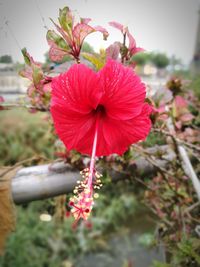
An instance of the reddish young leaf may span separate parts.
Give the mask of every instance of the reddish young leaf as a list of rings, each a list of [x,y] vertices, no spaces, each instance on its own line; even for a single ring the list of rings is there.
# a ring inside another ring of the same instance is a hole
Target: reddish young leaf
[[[80,22],[84,24],[88,24],[91,20],[90,18],[81,18]]]
[[[54,62],[61,62],[64,56],[68,54],[69,53],[65,50],[58,47],[54,42],[50,41],[48,41],[48,43],[50,46],[49,54],[49,58]]]
[[[187,108],[188,104],[186,100],[182,97],[180,96],[176,96],[175,99],[175,104],[178,109],[178,107],[181,108]]]
[[[134,38],[129,32],[130,31],[127,31],[127,35],[129,40],[129,49],[128,47],[129,51],[131,57],[132,56],[137,53],[145,51],[143,50],[145,49],[138,47],[136,47],[136,42]]]
[[[109,21],[109,25],[121,31],[123,35],[127,35],[127,36],[129,40],[129,45],[127,49],[126,45],[124,48],[122,45],[123,51],[120,53],[124,53],[121,55],[128,60],[129,59],[135,54],[139,52],[145,51],[143,50],[145,49],[136,46],[136,42],[132,35],[130,33],[127,27],[117,22],[112,22],[114,21],[110,22]]]
[[[74,27],[73,31],[73,35],[75,42],[76,45],[80,47],[81,46],[83,42],[86,37],[87,36],[91,33],[95,31],[94,28],[93,28],[87,24],[79,23]]]
[[[43,110],[47,110],[49,107],[50,96],[51,88],[50,83],[51,85],[51,77],[45,77],[44,73],[43,72],[41,64],[35,62],[31,56],[27,53],[26,49],[23,49],[22,52],[24,56],[25,61],[27,64],[24,70],[20,71],[20,75],[25,78],[29,79],[31,82],[27,90],[27,93],[30,99],[31,104],[37,109]]]
[[[182,114],[184,115],[180,116],[180,121],[185,122],[191,122],[194,118],[194,116],[190,113],[185,113],[187,114]]]
[[[110,45],[106,50],[106,58],[108,59],[112,59],[117,60],[118,58],[119,57],[121,44],[119,42],[115,42],[115,43]]]
[[[50,58],[54,61],[61,61],[65,54],[66,54],[70,55],[79,62],[79,58],[82,45],[84,40],[89,34],[93,32],[98,31],[102,33],[104,37],[104,39],[106,39],[108,35],[108,33],[103,27],[99,26],[93,27],[88,24],[89,23],[91,19],[87,18],[81,18],[77,24],[74,23],[75,20],[73,14],[72,16],[71,10],[67,7],[64,8],[60,10],[59,20],[60,26],[56,24],[52,19],[52,21],[58,31],[62,37],[64,41],[64,44],[62,41],[62,46],[59,45],[57,41],[59,35],[56,36],[56,38],[49,38],[47,32],[47,39],[48,43],[50,46]]]
[[[124,33],[123,30],[124,30],[124,26],[121,24],[117,22],[111,21],[113,22],[109,22],[109,25],[119,30],[123,33]]]
[[[104,41],[105,39],[106,41],[109,35],[108,31],[104,28],[100,26],[96,26],[94,27],[93,27],[96,32],[99,32],[103,34]]]

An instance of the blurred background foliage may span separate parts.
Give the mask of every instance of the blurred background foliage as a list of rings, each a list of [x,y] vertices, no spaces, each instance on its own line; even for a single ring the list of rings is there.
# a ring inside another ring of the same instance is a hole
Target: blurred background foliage
[[[36,156],[44,157],[49,159],[53,158],[54,147],[52,145],[54,138],[52,134],[52,130],[49,126],[48,117],[42,113],[32,114],[24,109],[16,109],[18,110],[0,111],[0,148],[0,165],[12,165],[20,161]]]

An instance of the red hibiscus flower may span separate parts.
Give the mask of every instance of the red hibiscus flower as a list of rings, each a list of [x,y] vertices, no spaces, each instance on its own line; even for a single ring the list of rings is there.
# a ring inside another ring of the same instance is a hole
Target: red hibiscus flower
[[[52,95],[51,110],[57,134],[64,143],[68,150],[74,149],[82,153],[91,155],[93,142],[96,128],[98,137],[97,141],[96,156],[110,155],[114,153],[123,154],[127,149],[130,144],[137,142],[146,138],[150,130],[151,124],[149,117],[151,110],[150,106],[144,102],[145,98],[145,86],[131,68],[125,67],[122,64],[109,60],[102,70],[96,73],[93,70],[82,64],[73,65],[68,71],[53,79],[52,84]]]
[[[78,64],[74,65],[66,72],[57,77],[53,78],[52,85],[52,94],[51,111],[57,134],[64,143],[68,150],[75,149],[82,153],[92,155],[91,159],[90,166],[81,172],[83,180],[79,181],[73,193],[78,194],[70,199],[70,204],[74,216],[77,222],[81,218],[87,220],[94,204],[93,199],[98,197],[98,194],[94,192],[93,188],[98,189],[102,186],[101,181],[101,175],[94,169],[95,156],[109,155],[113,153],[121,154],[125,152],[130,144],[137,142],[146,138],[150,130],[151,124],[149,117],[152,108],[145,102],[145,86],[131,68],[125,67],[121,64],[110,59],[105,66],[97,73],[83,64]]]

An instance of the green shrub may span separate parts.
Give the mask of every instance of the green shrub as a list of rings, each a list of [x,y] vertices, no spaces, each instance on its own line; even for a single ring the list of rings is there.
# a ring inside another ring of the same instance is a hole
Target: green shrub
[[[32,114],[27,111],[23,109],[17,110],[6,110],[0,112],[0,122],[1,120],[0,129],[0,165],[12,165],[20,161],[31,157],[40,155],[49,158],[53,158],[54,147],[54,143],[49,124],[44,118],[45,115],[40,113]]]

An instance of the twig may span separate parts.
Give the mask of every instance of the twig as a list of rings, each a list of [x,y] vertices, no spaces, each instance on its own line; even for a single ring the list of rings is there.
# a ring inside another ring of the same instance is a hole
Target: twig
[[[182,158],[183,164],[184,162],[183,168],[185,171],[185,172],[191,179],[196,192],[199,200],[200,200],[200,182],[192,166],[186,151],[184,147],[183,146],[179,146],[179,152]]]
[[[48,110],[49,109],[37,107],[29,105],[24,104],[14,103],[11,104],[9,103],[10,104],[4,103],[1,105],[3,108],[3,109],[8,110],[14,108],[20,108],[33,109],[37,110],[41,112],[47,112]]]
[[[168,177],[174,177],[175,175],[175,174],[161,167],[156,163],[154,159],[151,158],[152,155],[148,152],[142,148],[136,145],[133,146],[137,148],[138,148],[140,152],[145,157],[148,162],[152,164],[156,169],[157,167],[158,172],[160,172],[160,173],[167,184],[170,190],[174,193],[176,198],[181,197],[182,199],[182,195],[175,190],[169,182]]]
[[[174,224],[165,218],[162,218],[160,219],[170,227],[174,226],[172,225]],[[147,204],[146,203],[147,207],[149,207],[151,209],[154,214],[158,216],[157,213],[157,211],[152,207]]]
[[[186,146],[187,146],[192,149],[196,150],[200,152],[200,147],[199,147],[195,145],[180,139],[176,137],[169,132],[164,130],[157,129],[153,128],[155,129],[152,129],[152,131],[160,133],[162,133],[169,136],[174,138],[177,142],[185,145]]]
[[[168,171],[162,167],[158,165],[152,157],[152,156],[149,152],[137,145],[134,145],[133,148],[136,148],[139,152],[140,153],[146,158],[146,160],[159,170],[161,172],[166,174],[170,176],[174,176],[174,173],[173,173],[169,171]]]
[[[190,206],[185,209],[184,213],[189,212],[190,212],[197,207],[200,206],[200,202],[198,202],[194,203],[194,204]]]

